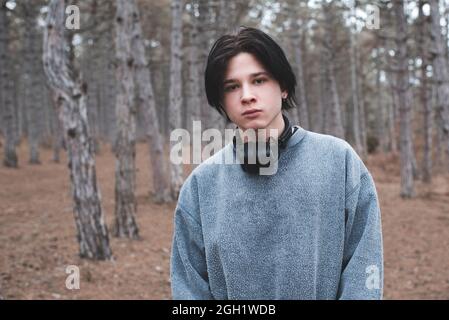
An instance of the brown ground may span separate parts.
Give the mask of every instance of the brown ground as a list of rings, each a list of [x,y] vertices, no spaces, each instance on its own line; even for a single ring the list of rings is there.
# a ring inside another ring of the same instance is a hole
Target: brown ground
[[[137,161],[137,186],[138,209],[137,220],[143,240],[137,241],[111,238],[111,245],[116,262],[95,262],[79,259],[72,210],[69,179],[65,156],[59,165],[52,162],[50,149],[41,151],[42,166],[31,166],[26,161],[28,152],[23,142],[19,150],[20,166],[19,170],[0,168],[0,295],[7,299],[170,299],[169,278],[169,258],[172,230],[172,218],[174,205],[155,205],[148,195],[149,181],[147,148],[145,144],[138,144]],[[449,174],[436,176],[431,186],[426,188],[421,182],[417,184],[418,196],[410,201],[399,198],[399,175],[397,158],[378,155],[371,158],[366,162],[375,179],[381,205],[385,254],[385,299],[449,299]],[[114,158],[108,147],[104,146],[97,158],[97,170],[108,227],[112,225],[114,202]],[[81,271],[80,290],[68,290],[65,286],[67,265],[78,265]],[[0,150],[0,158],[4,157]]]

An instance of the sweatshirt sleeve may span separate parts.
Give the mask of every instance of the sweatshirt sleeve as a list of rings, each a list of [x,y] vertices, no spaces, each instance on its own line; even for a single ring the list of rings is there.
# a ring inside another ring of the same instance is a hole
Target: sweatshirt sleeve
[[[382,299],[383,293],[383,250],[381,224],[381,214],[375,185],[371,175],[362,163],[359,173],[359,180],[346,197],[345,206],[345,237],[342,269],[339,286],[338,295],[338,299],[354,299],[358,300],[371,299]]]
[[[198,218],[184,208],[181,204],[185,202],[190,203],[195,196],[188,191],[192,189],[190,185],[186,185],[180,193],[180,199],[175,210],[174,225],[174,230],[170,266],[170,270],[172,297],[176,300],[180,299],[187,300],[200,300],[213,299],[209,287],[205,253],[201,223]]]

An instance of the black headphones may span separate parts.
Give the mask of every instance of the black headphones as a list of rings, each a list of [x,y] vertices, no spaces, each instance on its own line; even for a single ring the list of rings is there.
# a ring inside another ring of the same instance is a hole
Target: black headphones
[[[266,168],[270,167],[271,162],[269,161],[266,163],[260,163],[259,160],[263,154],[258,153],[265,151],[265,158],[271,158],[270,140],[267,142],[261,142],[256,140],[256,142],[247,142],[243,143],[243,151],[241,148],[237,148],[237,143],[240,144],[242,143],[238,131],[233,138],[233,144],[236,151],[237,157],[242,168],[246,172],[251,174],[260,175],[260,168]],[[278,137],[277,142],[279,147],[277,157],[279,158],[275,161],[279,160],[280,150],[285,149],[285,148],[289,139],[293,135],[297,128],[292,126],[287,116],[283,112],[282,114],[285,125],[282,134]],[[254,158],[256,163],[248,163],[250,162],[254,162]],[[236,139],[238,135],[239,139]]]

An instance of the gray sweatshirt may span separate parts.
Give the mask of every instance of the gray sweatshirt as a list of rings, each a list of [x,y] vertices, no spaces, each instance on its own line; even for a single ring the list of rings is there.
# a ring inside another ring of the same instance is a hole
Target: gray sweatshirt
[[[274,175],[252,175],[243,171],[239,164],[224,164],[227,156],[235,157],[235,149],[232,142],[194,169],[182,186],[174,216],[174,232],[171,255],[170,269],[172,294],[174,299],[381,299],[383,292],[383,251],[380,209],[374,182],[371,175],[359,157],[347,142],[337,138],[312,132],[298,126],[297,130],[288,141],[285,149],[279,151],[278,169]]]

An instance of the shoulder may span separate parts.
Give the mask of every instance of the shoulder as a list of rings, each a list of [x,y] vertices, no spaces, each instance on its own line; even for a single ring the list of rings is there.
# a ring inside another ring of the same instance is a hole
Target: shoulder
[[[342,154],[351,153],[355,153],[355,152],[351,145],[346,141],[340,138],[331,135],[318,133],[311,131],[307,131],[306,139],[308,144],[313,148],[317,149],[320,151],[324,151],[327,153],[331,152],[332,153],[338,153]]]
[[[357,153],[349,143],[343,139],[330,135],[307,131],[304,143],[308,153],[312,153],[316,157],[330,161],[335,163],[335,165],[345,163],[346,165],[357,164],[363,163],[361,159]]]
[[[306,143],[308,147],[318,158],[326,159],[335,167],[345,171],[345,182],[347,191],[349,191],[353,188],[358,185],[362,177],[369,172],[361,158],[350,144],[346,141],[340,138],[334,136],[308,131],[306,138],[307,138]]]

